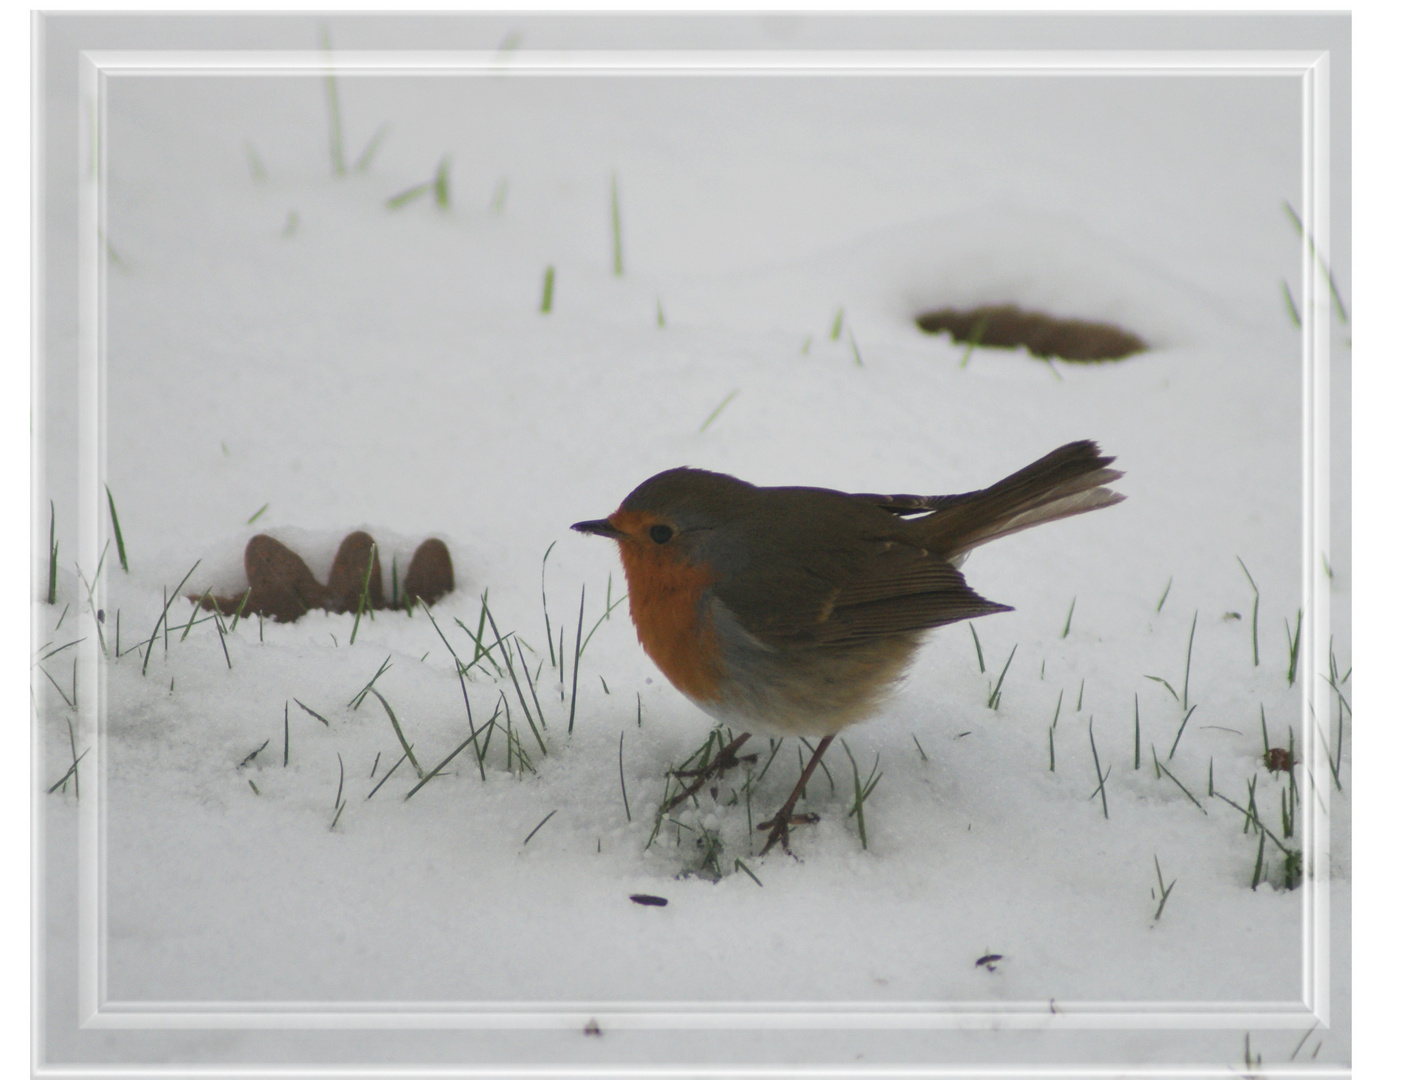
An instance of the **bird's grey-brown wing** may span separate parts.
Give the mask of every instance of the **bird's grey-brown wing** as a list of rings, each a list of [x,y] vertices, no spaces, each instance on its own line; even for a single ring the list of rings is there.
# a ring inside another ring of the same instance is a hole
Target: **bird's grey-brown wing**
[[[835,493],[800,492],[802,504],[780,518],[778,527],[753,529],[757,556],[713,587],[717,596],[751,634],[769,646],[845,646],[1012,609],[975,594],[944,554],[921,545],[908,535],[912,528],[876,506]]]
[[[888,541],[872,561],[866,572],[839,586],[820,616],[818,638],[819,644],[846,644],[881,636],[925,629],[1012,609],[983,598],[970,587],[959,570],[937,552],[899,541]]]

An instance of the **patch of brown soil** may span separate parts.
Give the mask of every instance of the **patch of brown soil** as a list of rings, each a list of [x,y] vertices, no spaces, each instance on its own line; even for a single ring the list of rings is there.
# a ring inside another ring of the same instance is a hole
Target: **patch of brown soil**
[[[1053,357],[1074,362],[1097,362],[1123,359],[1148,347],[1141,337],[1114,325],[1075,319],[1061,319],[1039,312],[1026,311],[1014,305],[987,305],[964,310],[949,308],[930,311],[916,316],[915,322],[921,330],[933,334],[948,333],[957,344],[971,344],[984,347],[1012,348],[1025,347],[1035,356],[1046,358]]]

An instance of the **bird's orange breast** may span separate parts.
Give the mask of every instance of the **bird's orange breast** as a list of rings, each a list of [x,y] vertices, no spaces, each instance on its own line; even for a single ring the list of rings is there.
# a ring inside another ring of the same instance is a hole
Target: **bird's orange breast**
[[[620,510],[608,520],[627,535],[617,541],[628,587],[630,613],[644,650],[673,685],[690,698],[700,701],[714,701],[720,697],[720,651],[708,615],[702,616],[702,597],[714,578],[708,568],[680,558],[676,550],[644,539],[647,525],[640,513]]]

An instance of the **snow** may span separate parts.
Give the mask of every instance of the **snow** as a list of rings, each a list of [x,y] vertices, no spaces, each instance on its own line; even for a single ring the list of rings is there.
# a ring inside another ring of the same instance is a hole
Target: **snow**
[[[1251,888],[1257,837],[1207,783],[1243,806],[1255,775],[1262,818],[1277,823],[1280,779],[1262,767],[1261,706],[1273,745],[1300,731],[1303,681],[1289,685],[1285,628],[1302,605],[1301,345],[1278,282],[1297,283],[1301,244],[1282,207],[1300,199],[1299,88],[1294,79],[867,78],[340,78],[348,161],[384,122],[388,133],[367,171],[330,178],[322,81],[308,78],[114,78],[107,92],[107,482],[118,508],[130,569],[109,548],[94,603],[104,615],[102,755],[46,802],[49,1060],[209,1062],[1028,1062],[1239,1063],[1245,1029],[1111,1031],[793,1030],[798,1011],[931,1015],[954,1008],[1098,1010],[1106,1003],[1186,1003],[1253,1010],[1302,997],[1307,889]],[[650,838],[666,772],[700,745],[712,726],[644,657],[623,604],[596,628],[573,686],[547,661],[561,627],[571,650],[583,591],[585,634],[625,588],[612,546],[566,527],[608,513],[644,477],[686,463],[761,482],[936,494],[982,487],[1072,438],[1095,438],[1125,472],[1123,505],[1014,536],[973,553],[964,570],[978,592],[1017,609],[973,623],[984,665],[965,626],[935,631],[883,713],[844,734],[862,779],[881,771],[859,829],[849,757],[836,744],[807,794],[821,821],[764,858],[748,825],[771,813],[797,779],[798,744],[786,742],[745,811],[737,773]],[[74,1028],[79,807],[101,794],[106,1002],[139,1008],[416,1003],[553,1013],[548,1031],[403,1032],[184,1031],[111,1042]],[[266,530],[299,551],[322,580],[341,537],[358,527],[379,541],[385,578],[428,535],[450,545],[458,588],[427,612],[242,621],[223,634],[179,598],[147,647],[167,593],[200,558],[185,593],[240,589],[244,542]],[[1155,347],[1120,364],[1056,365],[921,334],[910,320],[925,307],[999,302],[1123,324]],[[402,749],[378,698],[349,704],[389,657],[377,685],[428,771],[495,712],[508,708],[529,767],[507,768],[503,729],[491,735],[482,775],[469,749],[418,792],[410,763],[368,797]],[[522,643],[546,723],[541,753],[510,681],[476,668],[462,690],[448,645],[469,661],[486,593],[497,627]],[[57,493],[62,558],[57,605],[35,604],[37,646],[97,635],[74,564],[76,501]],[[1347,936],[1349,726],[1333,791],[1322,748],[1297,743],[1331,808],[1335,956]],[[1348,672],[1347,488],[1334,489],[1332,649]],[[68,701],[40,677],[41,776],[57,780],[70,762]],[[640,1017],[731,1008],[784,1018],[727,1040]],[[451,206],[385,199],[429,178],[449,153]],[[1307,1023],[1254,1031],[1266,1059],[1291,1053]],[[616,177],[626,273],[612,274],[609,191]],[[1317,1062],[1346,1062],[1349,1031],[1340,1018]],[[1237,556],[1259,586],[1259,667],[1251,660],[1252,593]],[[42,662],[65,694],[76,647]],[[542,275],[555,266],[553,312],[540,314]],[[697,840],[709,832],[723,845],[715,874]],[[1337,325],[1333,368],[1346,375],[1346,328]],[[1133,696],[1140,700],[1141,768],[1134,768]],[[1158,921],[1155,858],[1171,891]],[[998,708],[986,704],[1012,647]]]

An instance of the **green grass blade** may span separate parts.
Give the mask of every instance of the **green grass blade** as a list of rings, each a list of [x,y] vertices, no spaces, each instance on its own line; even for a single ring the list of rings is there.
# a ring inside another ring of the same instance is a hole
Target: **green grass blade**
[[[354,165],[354,170],[357,174],[366,172],[389,130],[389,125],[384,123],[376,130],[365,148],[359,156]]]
[[[734,389],[725,398],[710,414],[702,424],[698,431],[698,434],[704,432],[726,407],[739,393],[739,389]]]
[[[437,207],[443,210],[449,209],[450,203],[449,173],[451,162],[450,155],[446,155],[438,163],[437,169],[432,183]]]
[[[544,273],[540,313],[545,314],[551,313],[553,301],[555,278],[555,270],[553,265],[548,265]]]
[[[427,783],[438,774],[457,756],[474,741],[474,733],[463,741],[444,759],[424,776],[420,780],[404,797],[404,801],[408,800],[420,790]]]
[[[105,491],[107,495],[110,512],[110,516],[121,567],[125,572],[129,571],[128,561],[126,555],[125,546],[113,495],[105,483]]]
[[[325,87],[329,124],[329,146],[333,175],[340,177],[346,173],[344,161],[342,124],[336,80],[333,71],[329,70],[325,76]],[[327,26],[321,26],[320,31],[321,44],[324,52],[330,54],[332,50]]]
[[[55,538],[55,510],[53,501],[51,501],[50,552],[47,597],[47,604],[55,605],[56,600],[57,578],[58,544]]]
[[[390,720],[399,741],[408,759],[411,763],[419,778],[424,776],[423,771],[413,753],[410,745],[405,738],[400,725],[390,705],[382,695],[375,688],[369,687],[369,691],[381,702]]]

